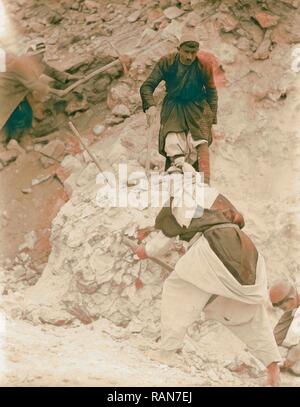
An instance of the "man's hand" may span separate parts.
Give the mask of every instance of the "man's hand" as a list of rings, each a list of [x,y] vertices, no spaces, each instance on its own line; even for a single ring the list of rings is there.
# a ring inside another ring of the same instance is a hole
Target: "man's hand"
[[[145,250],[145,246],[143,245],[139,245],[135,251],[134,253],[140,258],[138,259],[146,259],[148,256]]]
[[[64,91],[62,90],[57,89],[53,88],[50,88],[50,92],[55,95],[59,97],[65,96],[64,95]]]
[[[137,239],[140,241],[144,240],[149,234],[155,230],[155,228],[154,226],[150,226],[138,230],[137,233]]]
[[[147,121],[149,128],[155,122],[156,114],[157,114],[157,110],[156,106],[151,106],[151,107],[147,109],[146,113]]]
[[[267,375],[268,375],[266,384],[273,387],[278,387],[280,384],[280,371],[278,363],[274,362],[267,367]]]

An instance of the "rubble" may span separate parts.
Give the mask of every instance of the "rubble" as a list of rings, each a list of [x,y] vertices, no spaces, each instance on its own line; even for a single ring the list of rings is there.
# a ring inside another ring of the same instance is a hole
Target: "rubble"
[[[263,12],[262,12],[255,15],[255,20],[258,22],[261,27],[265,29],[276,26],[277,25],[279,21],[279,17],[277,16],[271,15],[267,13]]]

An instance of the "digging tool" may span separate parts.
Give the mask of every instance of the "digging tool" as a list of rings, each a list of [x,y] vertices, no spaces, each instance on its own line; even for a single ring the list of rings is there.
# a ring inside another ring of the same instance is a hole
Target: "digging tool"
[[[99,170],[99,172],[103,174],[105,177],[108,183],[111,187],[114,187],[111,182],[105,175],[105,171],[104,168],[103,170],[99,161],[94,155],[91,151],[90,149],[85,143],[82,138],[80,134],[72,122],[73,121],[69,121],[69,126],[76,138],[78,139],[85,150],[91,158],[92,160],[96,165]]]
[[[146,158],[145,169],[147,174],[149,174],[150,170],[150,162],[151,156],[150,158],[151,152],[151,144],[153,133],[153,128],[154,128],[153,124],[148,127],[147,136],[147,145]]]
[[[52,93],[56,94],[61,97],[64,97],[74,89],[80,85],[86,82],[95,76],[115,66],[120,63],[119,59],[114,61],[113,61],[107,65],[104,66],[92,72],[63,90],[54,90],[55,92],[52,91],[52,88],[51,91]]]
[[[169,265],[161,260],[155,257],[148,257],[150,260],[167,270],[168,272],[172,272],[173,270],[173,268]],[[134,251],[138,248],[138,244],[134,242],[130,239],[124,236],[122,238],[123,243],[127,245],[129,247]]]

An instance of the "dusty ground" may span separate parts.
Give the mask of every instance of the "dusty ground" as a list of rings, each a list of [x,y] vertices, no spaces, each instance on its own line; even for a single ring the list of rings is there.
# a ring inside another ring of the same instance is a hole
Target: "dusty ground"
[[[107,321],[98,321],[88,327],[84,326],[79,326],[71,328],[60,328],[48,326],[33,326],[25,322],[7,320],[5,324],[5,333],[1,338],[2,344],[2,352],[0,378],[2,386],[53,386],[57,387],[66,386],[144,386],[148,387],[163,386],[241,386],[258,386],[264,384],[264,378],[252,382],[244,378],[232,379],[231,383],[224,383],[220,380],[205,380],[197,371],[187,373],[180,369],[172,368],[152,362],[145,354],[147,350],[140,350],[135,339],[125,340],[113,340],[108,332],[111,328]],[[299,378],[286,374],[282,374],[282,386],[300,387]],[[1,324],[1,330],[4,329],[2,319]]]

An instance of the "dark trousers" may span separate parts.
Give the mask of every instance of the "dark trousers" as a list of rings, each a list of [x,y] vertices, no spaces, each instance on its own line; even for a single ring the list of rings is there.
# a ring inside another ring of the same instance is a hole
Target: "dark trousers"
[[[6,137],[6,143],[13,139],[19,140],[24,132],[32,127],[33,114],[32,109],[27,100],[28,99],[24,99],[17,107],[13,112],[4,126],[4,129]]]

